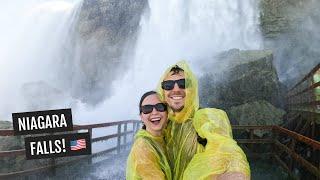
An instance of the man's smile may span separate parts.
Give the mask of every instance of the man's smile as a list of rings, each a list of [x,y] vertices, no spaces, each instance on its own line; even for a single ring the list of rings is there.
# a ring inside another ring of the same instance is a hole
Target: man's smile
[[[174,95],[170,96],[171,99],[176,100],[180,100],[184,98],[184,96],[182,95]]]

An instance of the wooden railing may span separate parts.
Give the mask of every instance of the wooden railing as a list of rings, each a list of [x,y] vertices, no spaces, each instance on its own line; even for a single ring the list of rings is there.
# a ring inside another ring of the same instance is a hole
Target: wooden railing
[[[294,86],[288,91],[287,96],[287,113],[284,126],[293,131],[288,131],[292,136],[296,137],[301,138],[301,135],[303,135],[304,142],[310,146],[313,141],[320,141],[320,63],[319,63]],[[304,146],[300,144],[297,138],[293,138],[289,140],[287,139],[288,146],[284,146],[278,141],[274,142],[277,147],[290,154],[292,158],[287,164],[281,163],[284,167],[292,172],[294,165],[293,160],[297,161],[315,175],[319,180],[320,154],[319,145],[312,143],[315,145],[310,149],[308,149]],[[307,161],[293,151],[295,149],[300,150],[309,161]],[[279,156],[275,158],[279,160]]]
[[[302,155],[295,151],[295,144],[302,143],[311,148],[313,152],[320,150],[320,142],[314,140],[284,128],[277,126],[233,126],[233,131],[244,131],[249,132],[249,138],[243,139],[236,139],[239,144],[268,144],[272,146],[273,152],[266,152],[265,154],[269,155],[294,177],[296,176],[293,172],[294,165],[293,161],[297,162],[300,166],[308,171],[315,177],[320,178],[319,159],[311,162],[303,157]],[[130,120],[126,121],[123,121],[88,125],[74,126],[74,130],[85,130],[92,134],[93,129],[107,127],[117,126],[117,133],[100,137],[92,138],[93,143],[111,139],[113,138],[117,138],[117,145],[92,155],[89,157],[97,156],[114,151],[121,152],[121,148],[128,145],[132,139],[127,139],[127,135],[136,133],[140,126],[140,121],[134,120]],[[10,172],[5,174],[0,174],[0,179],[3,178],[14,177],[20,175],[25,175],[35,173],[37,172],[54,168],[58,166],[65,165],[80,159],[57,164],[54,163],[46,166],[14,172]],[[21,156],[25,154],[25,149],[20,150],[4,151],[0,151],[0,157],[17,156]],[[257,138],[254,133],[259,130],[265,130],[270,132],[270,136],[267,138]],[[0,136],[12,136],[13,134],[12,130],[0,130]],[[282,143],[282,137],[290,138],[289,143]],[[281,157],[290,157],[291,161],[288,162]],[[132,124],[131,130],[128,130],[128,124]],[[81,158],[89,158],[85,156]]]
[[[288,110],[291,111],[307,112],[320,114],[320,63],[312,69],[306,76],[288,91],[287,96],[287,100]]]
[[[294,168],[303,169],[307,170],[315,179],[320,177],[320,159],[317,154],[320,150],[320,142],[294,132],[279,126],[233,126],[233,131],[244,131],[249,132],[249,139],[235,139],[240,144],[270,144],[272,147],[272,152],[265,152],[266,155],[271,155],[272,158],[277,162],[293,177],[298,178],[296,174],[294,174]],[[303,157],[304,155],[296,151],[296,144],[300,143],[304,144],[305,148],[310,149],[308,153],[312,156],[307,159]],[[254,132],[260,130],[266,130],[270,132],[270,136],[267,138],[255,138]],[[282,159],[289,156],[288,160]],[[286,143],[281,142],[285,139]],[[298,164],[294,163],[295,160]]]
[[[51,159],[50,164],[46,166],[39,167],[25,170],[21,171],[11,172],[0,174],[0,179],[18,176],[19,175],[25,175],[35,173],[37,172],[55,168],[55,167],[68,164],[83,158],[89,158],[102,155],[114,151],[120,153],[122,148],[129,147],[127,146],[131,144],[132,138],[128,140],[127,136],[131,134],[134,135],[137,130],[139,129],[140,125],[140,121],[136,120],[128,120],[124,121],[112,122],[98,124],[86,125],[75,125],[73,129],[74,131],[83,130],[88,131],[91,136],[91,142],[94,143],[111,139],[117,138],[117,145],[115,146],[91,155],[92,156],[81,156],[73,160],[61,163],[55,163],[55,159]],[[93,129],[109,127],[114,127],[112,126],[117,126],[117,133],[100,137],[92,138],[92,133]],[[25,156],[25,149],[20,149],[18,150],[4,151],[0,151],[0,157],[10,157]],[[13,130],[0,130],[0,136],[13,136]],[[131,130],[127,129],[129,124],[133,124]]]

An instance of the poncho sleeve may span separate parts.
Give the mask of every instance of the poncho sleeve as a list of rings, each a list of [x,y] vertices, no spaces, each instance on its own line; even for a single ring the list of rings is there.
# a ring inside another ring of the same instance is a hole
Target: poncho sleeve
[[[232,131],[230,123],[226,113],[222,110],[211,108],[207,108],[205,109],[201,109],[196,112],[193,121],[193,125],[197,132],[200,137],[207,139],[207,143],[203,152],[196,154],[192,159],[188,165],[184,173],[183,179],[212,179],[212,177],[216,177],[221,174],[228,173],[239,173],[244,174],[246,179],[250,179],[250,168],[246,156],[242,150],[232,138]]]

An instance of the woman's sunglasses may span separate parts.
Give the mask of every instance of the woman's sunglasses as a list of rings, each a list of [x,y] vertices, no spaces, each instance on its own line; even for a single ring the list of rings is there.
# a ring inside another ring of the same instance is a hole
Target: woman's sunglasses
[[[163,112],[167,110],[167,108],[166,104],[162,103],[158,103],[154,105],[145,105],[141,107],[140,112],[140,113],[143,112],[144,114],[148,114],[152,112],[154,107],[158,112]]]
[[[162,85],[162,89],[167,90],[171,90],[175,87],[174,86],[176,82],[178,86],[180,89],[185,89],[185,79],[180,79],[178,80],[171,80],[163,81],[161,85]]]

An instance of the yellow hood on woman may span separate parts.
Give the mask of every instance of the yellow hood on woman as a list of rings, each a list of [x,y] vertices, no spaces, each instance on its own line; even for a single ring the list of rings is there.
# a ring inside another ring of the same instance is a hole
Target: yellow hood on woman
[[[186,81],[185,87],[187,88],[185,90],[186,94],[184,108],[179,112],[174,113],[170,107],[169,106],[168,112],[170,121],[171,120],[180,123],[184,122],[189,119],[193,117],[196,110],[198,110],[199,106],[198,87],[198,82],[196,78],[185,61],[180,61],[167,69],[161,78],[157,88],[160,95],[160,97],[163,101],[165,99],[164,95],[164,91],[161,87],[161,84],[164,80],[169,74],[171,69],[176,66],[177,66],[184,70],[184,74]]]

